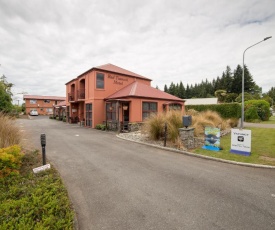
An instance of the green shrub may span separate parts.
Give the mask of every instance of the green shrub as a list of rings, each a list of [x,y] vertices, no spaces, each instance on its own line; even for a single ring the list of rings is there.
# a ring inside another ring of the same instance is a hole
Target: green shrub
[[[270,116],[270,106],[268,102],[264,100],[248,100],[250,101],[245,101],[245,114],[251,107],[255,107],[257,111],[258,117],[263,121],[268,121]]]
[[[245,121],[250,122],[256,122],[260,120],[260,118],[257,112],[257,108],[253,106],[252,106],[247,109],[246,110],[244,115],[245,117]]]
[[[106,125],[104,124],[97,124],[95,127],[95,129],[102,130],[106,130]]]
[[[9,147],[0,149],[0,178],[3,177],[9,176],[10,175],[19,174],[19,171],[18,171],[21,165],[21,161],[23,154],[22,155],[20,146],[16,145],[14,145]]]
[[[11,177],[0,178],[0,229],[73,229],[73,220],[74,214],[71,207],[66,190],[57,172],[53,168],[35,175],[32,171],[34,165],[41,164],[37,161],[38,157],[32,155],[30,158],[26,160],[28,153],[23,156],[23,163],[22,167],[26,169],[19,175]]]
[[[0,112],[0,148],[4,148],[9,146],[14,145],[20,144],[21,140],[21,136],[20,131],[18,127],[14,121],[14,119]]]

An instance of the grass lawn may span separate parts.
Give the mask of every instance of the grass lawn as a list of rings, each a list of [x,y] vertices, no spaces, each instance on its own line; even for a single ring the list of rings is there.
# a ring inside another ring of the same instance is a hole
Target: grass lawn
[[[74,213],[69,200],[67,192],[57,171],[53,168],[49,170],[36,174],[32,173],[32,169],[41,165],[41,155],[36,152],[30,152],[24,155],[20,171],[20,175],[16,175],[0,178],[0,229],[73,229],[73,225]]]
[[[269,121],[263,121],[260,123],[265,124],[275,124],[275,116],[271,116],[269,119]]]
[[[257,164],[274,165],[275,167],[275,129],[255,128],[248,128],[252,131],[251,150],[251,156],[244,156],[236,154],[230,153],[231,143],[231,136],[230,134],[221,138],[221,144],[222,150],[218,152],[201,149],[195,149],[193,152],[198,154],[210,156],[223,159],[241,162]]]

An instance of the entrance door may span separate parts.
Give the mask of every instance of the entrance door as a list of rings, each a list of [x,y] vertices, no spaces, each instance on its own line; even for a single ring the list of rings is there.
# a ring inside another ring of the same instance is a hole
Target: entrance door
[[[128,130],[129,116],[129,103],[124,103],[122,104],[123,114],[122,130]]]
[[[92,104],[86,104],[86,126],[88,127],[92,127]]]

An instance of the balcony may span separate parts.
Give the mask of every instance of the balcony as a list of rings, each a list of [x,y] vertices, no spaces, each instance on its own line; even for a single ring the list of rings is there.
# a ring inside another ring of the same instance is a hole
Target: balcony
[[[82,89],[77,90],[77,92],[78,100],[82,100],[85,99],[85,89],[84,88]]]
[[[75,101],[76,100],[75,95],[75,93],[73,92],[69,93],[68,94],[68,101]]]

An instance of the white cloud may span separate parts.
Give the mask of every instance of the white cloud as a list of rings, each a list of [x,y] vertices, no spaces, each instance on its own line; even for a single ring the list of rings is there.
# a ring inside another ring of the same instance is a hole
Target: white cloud
[[[0,0],[0,35],[1,39],[0,48],[0,74],[5,74],[9,82],[15,83],[14,92],[26,91],[30,94],[65,96],[65,83],[94,66],[111,63],[153,79],[152,86],[158,85],[162,90],[164,85],[181,81],[185,84],[192,84],[199,83],[207,78],[211,80],[221,75],[228,64],[233,71],[238,64],[242,64],[242,54],[247,47],[261,40],[265,37],[274,35],[275,27],[275,2],[268,0],[217,1],[211,0],[207,1],[149,0],[130,1],[124,0],[98,0],[44,1],[40,0],[12,1]],[[247,51],[245,61],[256,83],[266,91],[275,85],[274,69],[275,55],[275,37]]]

